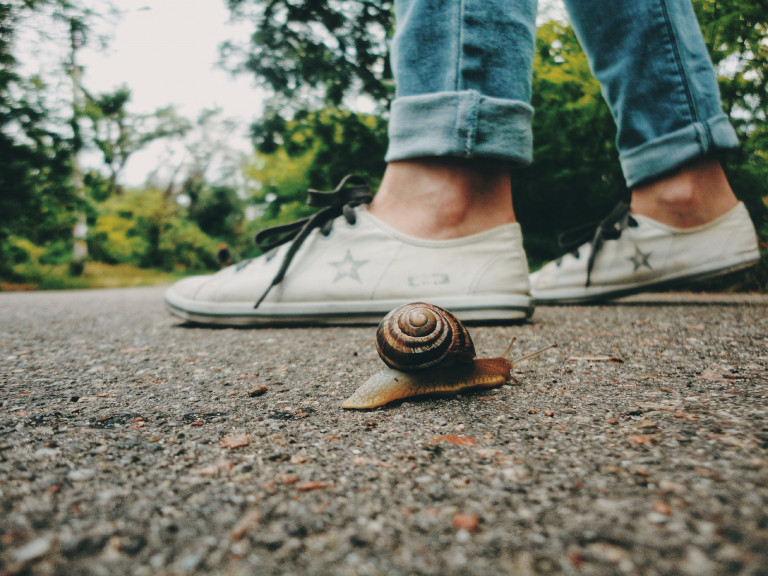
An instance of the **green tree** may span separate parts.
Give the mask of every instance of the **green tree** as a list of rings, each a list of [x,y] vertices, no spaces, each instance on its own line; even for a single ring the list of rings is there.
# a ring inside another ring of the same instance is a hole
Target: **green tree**
[[[309,179],[316,188],[333,186],[347,172],[382,175],[386,125],[372,116],[353,112],[362,100],[380,118],[385,118],[387,106],[394,93],[388,43],[393,24],[392,1],[346,0],[327,2],[320,0],[228,0],[233,18],[250,19],[255,29],[248,46],[226,44],[222,49],[223,59],[232,71],[251,73],[271,95],[263,115],[252,126],[253,140],[261,154],[269,155],[282,147],[289,156],[297,156],[316,146],[316,153],[309,167]]]
[[[345,174],[354,173],[366,178],[374,190],[385,168],[383,159],[387,143],[385,120],[376,115],[356,113],[336,108],[328,108],[315,112],[298,113],[296,119],[285,123],[281,129],[282,143],[269,153],[258,151],[252,165],[247,168],[248,178],[261,184],[254,194],[253,202],[261,209],[257,224],[264,227],[291,221],[313,212],[305,203],[308,188],[333,189]]]
[[[47,259],[76,260],[78,254],[72,254],[73,245],[83,247],[72,235],[83,229],[74,223],[84,224],[86,206],[77,156],[82,147],[80,87],[79,82],[81,71],[76,56],[81,47],[93,39],[89,36],[91,21],[99,16],[93,11],[69,0],[11,0],[0,5],[0,58],[2,65],[0,72],[0,221],[0,250],[3,256],[0,268],[4,276],[12,276],[10,263],[25,258],[23,243],[15,240],[22,238],[45,248]],[[20,26],[31,28],[30,21],[39,24],[39,42],[57,46],[51,52],[67,53],[57,73],[67,75],[72,83],[72,95],[63,109],[58,96],[51,98],[53,91],[42,77],[22,77],[12,50]]]
[[[127,109],[127,105],[130,100],[131,92],[127,86],[122,86],[113,91],[94,96],[86,92],[85,116],[92,122],[92,141],[102,154],[105,165],[109,173],[107,188],[109,194],[118,194],[123,191],[119,183],[120,174],[131,156],[155,140],[164,138],[181,136],[187,132],[190,126],[188,120],[178,115],[172,107],[161,108],[150,114],[132,114]]]
[[[234,18],[251,20],[256,28],[249,46],[225,45],[222,50],[225,61],[233,70],[250,72],[276,96],[272,102],[272,110],[277,114],[300,110],[315,109],[326,106],[338,107],[348,98],[355,98],[362,93],[384,107],[393,94],[387,42],[392,28],[392,1],[340,0],[329,2],[322,0],[227,0]]]
[[[234,187],[222,185],[213,185],[202,190],[196,203],[190,210],[189,216],[199,227],[203,232],[212,237],[224,240],[231,244],[239,243],[240,237],[243,231],[244,218],[243,211],[243,202],[238,196],[237,191]]]
[[[0,5],[0,277],[4,280],[41,282],[48,274],[62,274],[66,264],[72,261],[73,229],[79,213],[87,215],[90,226],[88,245],[93,258],[112,264],[124,263],[170,270],[206,270],[215,268],[218,243],[199,228],[197,219],[215,235],[227,230],[238,235],[242,217],[235,188],[205,184],[194,220],[172,195],[152,188],[115,195],[120,172],[131,154],[155,138],[179,134],[187,125],[168,108],[149,115],[132,115],[126,108],[131,93],[125,86],[109,93],[90,97],[80,84],[79,48],[99,38],[90,34],[93,21],[101,16],[70,0],[11,0]],[[73,90],[69,96],[50,90],[42,78],[21,76],[11,48],[17,31],[30,22],[35,24],[40,45],[53,46],[48,52],[65,55],[52,75],[58,83],[69,77]],[[76,153],[86,146],[95,146],[103,155],[107,169],[80,174]],[[209,143],[209,149],[220,155],[227,134],[220,134]],[[88,202],[79,191],[86,189],[97,202]]]
[[[196,271],[214,269],[216,265],[215,255],[218,244],[199,229],[198,225],[187,218],[183,208],[158,189],[146,189],[141,191],[127,190],[121,195],[111,197],[99,206],[99,213],[89,236],[89,249],[94,259],[110,264],[128,263],[147,268],[157,268],[168,271],[181,270]]]
[[[15,280],[11,265],[27,258],[28,254],[15,239],[25,238],[38,245],[61,246],[70,242],[73,221],[72,214],[79,202],[71,187],[72,143],[67,137],[51,127],[45,100],[40,96],[46,85],[38,78],[27,79],[18,74],[16,60],[11,51],[19,20],[40,4],[35,2],[8,2],[0,5],[0,277]]]
[[[86,199],[82,170],[80,164],[80,153],[84,146],[81,130],[81,121],[84,110],[84,91],[82,85],[83,68],[78,61],[78,55],[83,48],[93,43],[92,22],[99,16],[94,10],[79,3],[68,0],[51,0],[49,4],[53,7],[52,20],[64,22],[66,28],[68,59],[65,64],[66,72],[71,82],[72,90],[70,127],[72,152],[71,157],[71,183],[74,193],[83,203]],[[81,275],[88,255],[85,238],[87,230],[87,216],[84,210],[77,209],[74,213],[75,224],[72,234],[72,251],[70,265],[70,270],[73,275]],[[101,37],[102,44],[107,42]]]

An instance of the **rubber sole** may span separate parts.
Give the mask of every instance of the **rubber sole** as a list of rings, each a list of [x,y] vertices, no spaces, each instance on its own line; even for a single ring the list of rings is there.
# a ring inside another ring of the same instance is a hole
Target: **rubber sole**
[[[663,289],[668,289],[687,282],[701,280],[725,275],[752,267],[759,263],[760,259],[759,254],[756,258],[733,264],[714,270],[689,271],[681,275],[654,280],[649,282],[621,286],[585,287],[580,294],[574,294],[572,289],[565,289],[557,292],[553,291],[548,296],[534,295],[535,305],[573,305],[603,302],[639,293]]]
[[[165,303],[170,313],[188,322],[204,325],[254,327],[294,326],[363,325],[377,325],[390,310],[407,302],[400,300],[308,303],[263,303],[257,310],[252,303],[209,303],[185,299],[168,290],[165,295]],[[522,322],[530,318],[534,310],[533,298],[526,295],[486,295],[479,297],[433,298],[424,300],[452,311],[461,321],[469,324]]]

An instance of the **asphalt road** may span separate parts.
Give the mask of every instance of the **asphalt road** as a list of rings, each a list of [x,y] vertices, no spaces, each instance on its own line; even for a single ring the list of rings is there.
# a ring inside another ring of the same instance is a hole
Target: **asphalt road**
[[[108,291],[0,294],[0,574],[515,574],[608,574],[759,575],[768,573],[768,297],[648,296],[609,306],[538,308],[530,324],[471,328],[480,355],[497,355],[513,335],[520,355],[556,341],[560,347],[515,368],[516,385],[452,398],[411,401],[372,411],[343,411],[340,402],[381,365],[373,347],[373,328],[211,329],[182,325],[164,311],[159,288]]]

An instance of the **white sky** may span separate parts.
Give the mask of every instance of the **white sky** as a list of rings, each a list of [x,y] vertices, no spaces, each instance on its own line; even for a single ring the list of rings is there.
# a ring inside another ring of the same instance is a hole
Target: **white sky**
[[[191,115],[203,108],[218,105],[226,109],[227,115],[251,116],[259,111],[260,101],[250,78],[243,76],[233,79],[226,71],[216,68],[219,43],[231,38],[246,39],[250,26],[228,24],[229,13],[222,0],[121,0],[118,4],[123,13],[107,50],[102,52],[84,51],[82,60],[85,65],[84,85],[101,92],[126,82],[133,91],[132,105],[146,112],[167,104],[174,104],[182,114]]]
[[[235,77],[215,65],[219,58],[218,46],[224,41],[232,38],[245,40],[252,31],[249,24],[230,24],[228,11],[223,0],[119,0],[114,3],[122,13],[108,47],[105,51],[83,50],[80,59],[85,68],[83,85],[93,93],[106,92],[126,83],[133,93],[128,108],[133,113],[149,113],[163,106],[173,105],[180,114],[194,120],[200,111],[206,108],[221,107],[224,117],[237,119],[242,128],[233,145],[245,151],[251,150],[247,135],[250,122],[261,112],[262,100],[251,75],[243,74]],[[131,157],[122,180],[131,185],[141,184],[149,173],[157,167],[159,158],[164,154],[164,145],[159,143]]]

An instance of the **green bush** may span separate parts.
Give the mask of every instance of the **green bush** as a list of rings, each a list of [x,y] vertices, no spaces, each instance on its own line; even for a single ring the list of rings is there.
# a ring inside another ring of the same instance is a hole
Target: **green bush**
[[[98,207],[99,213],[94,226],[90,230],[88,239],[90,256],[94,260],[110,264],[131,264],[146,268],[157,268],[168,271],[199,270],[216,269],[215,255],[218,248],[218,242],[203,233],[195,223],[188,220],[184,211],[174,200],[158,190],[151,190],[129,191],[109,199]]]

